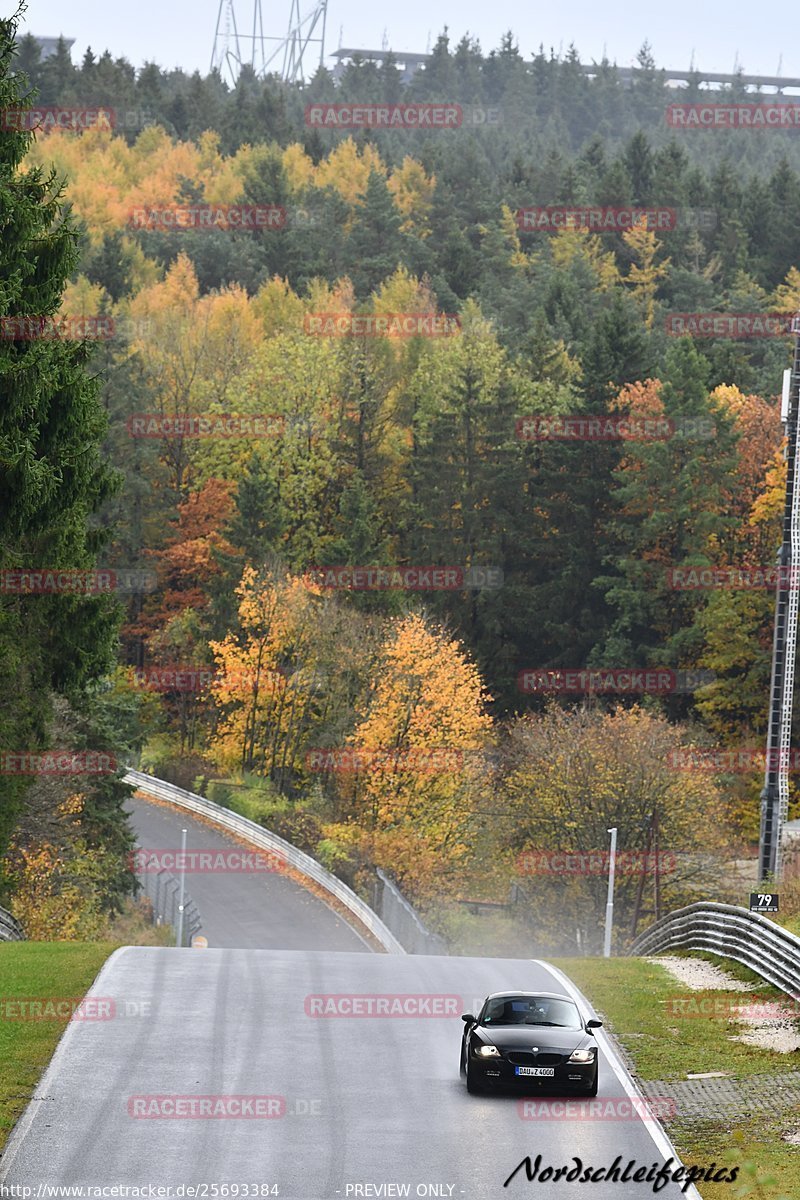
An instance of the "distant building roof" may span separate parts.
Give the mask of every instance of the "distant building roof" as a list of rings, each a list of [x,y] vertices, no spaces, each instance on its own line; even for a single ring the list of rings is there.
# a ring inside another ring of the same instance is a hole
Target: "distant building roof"
[[[357,56],[369,60],[376,60],[385,59],[390,56],[400,62],[405,62],[423,63],[429,61],[432,56],[430,54],[415,52],[407,52],[389,49],[385,50],[353,49],[341,48],[332,52],[330,56],[340,58],[351,58]]]
[[[42,60],[46,60],[56,54],[60,37],[50,37],[33,35],[40,48]],[[74,44],[76,39],[64,37],[63,40],[69,51]]]
[[[677,69],[656,68],[656,74],[661,74],[670,82],[688,83],[692,80],[719,85],[741,85],[747,87],[772,87],[781,92],[786,89],[800,89],[800,78],[735,74],[700,70],[695,68]],[[391,55],[398,63],[419,66],[431,60],[432,54],[388,49],[384,50],[341,48],[329,54],[339,60],[339,66],[343,66],[343,60],[352,59],[357,56],[366,61],[382,61]],[[603,64],[616,70],[621,82],[629,82],[643,72],[642,68],[607,63]],[[596,76],[602,64],[580,64],[580,69],[586,76]]]

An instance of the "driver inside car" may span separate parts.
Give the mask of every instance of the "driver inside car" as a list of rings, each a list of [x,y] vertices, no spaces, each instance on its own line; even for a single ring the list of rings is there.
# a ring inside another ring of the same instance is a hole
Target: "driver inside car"
[[[549,1007],[545,1006],[540,1006],[534,1003],[529,1007],[529,1011],[525,1019],[527,1023],[540,1023],[548,1020]]]

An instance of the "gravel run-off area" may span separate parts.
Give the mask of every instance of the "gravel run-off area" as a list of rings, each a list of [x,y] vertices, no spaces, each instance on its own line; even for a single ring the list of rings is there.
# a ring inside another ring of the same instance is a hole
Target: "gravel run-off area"
[[[800,1010],[797,1000],[787,996],[785,1000],[765,1001],[755,998],[750,1004],[744,1003],[734,1019],[744,1027],[744,1031],[732,1038],[753,1046],[786,1054],[800,1049],[800,1031],[797,1020]],[[646,960],[667,969],[682,985],[691,990],[707,990],[739,992],[756,992],[758,985],[745,983],[734,978],[717,966],[700,959],[692,959],[673,956],[658,956]]]

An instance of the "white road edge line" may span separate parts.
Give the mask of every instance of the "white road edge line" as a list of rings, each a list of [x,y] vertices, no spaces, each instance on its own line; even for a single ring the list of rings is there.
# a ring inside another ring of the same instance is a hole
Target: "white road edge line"
[[[600,1029],[595,1031],[595,1038],[601,1046],[605,1057],[628,1096],[647,1104],[646,1098],[640,1093],[605,1032]],[[665,1160],[672,1157],[681,1165],[682,1160],[676,1149],[672,1144],[665,1130],[654,1114],[647,1120],[641,1119],[660,1153]],[[538,966],[546,970],[558,980],[580,1007],[589,1012],[594,1012],[593,1006],[566,975],[558,968],[542,960],[531,960]],[[683,1194],[693,1200],[703,1200],[696,1186],[693,1182]]]
[[[36,1085],[34,1094],[12,1131],[4,1148],[0,1153],[0,1185],[6,1179],[16,1157],[41,1107],[50,1088],[51,1081],[57,1072],[62,1058],[66,1053],[78,1023],[71,1019],[61,1037],[51,1060],[43,1075]],[[97,976],[86,994],[89,995],[99,984],[107,970],[115,959],[134,947],[123,946],[112,952],[101,968]]]

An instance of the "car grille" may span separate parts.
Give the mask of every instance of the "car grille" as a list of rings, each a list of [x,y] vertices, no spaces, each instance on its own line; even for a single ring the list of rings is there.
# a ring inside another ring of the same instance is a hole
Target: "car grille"
[[[563,1060],[564,1055],[549,1053],[542,1053],[535,1055],[530,1052],[513,1051],[505,1054],[505,1056],[509,1062],[515,1065],[526,1066],[554,1066],[560,1064]]]

